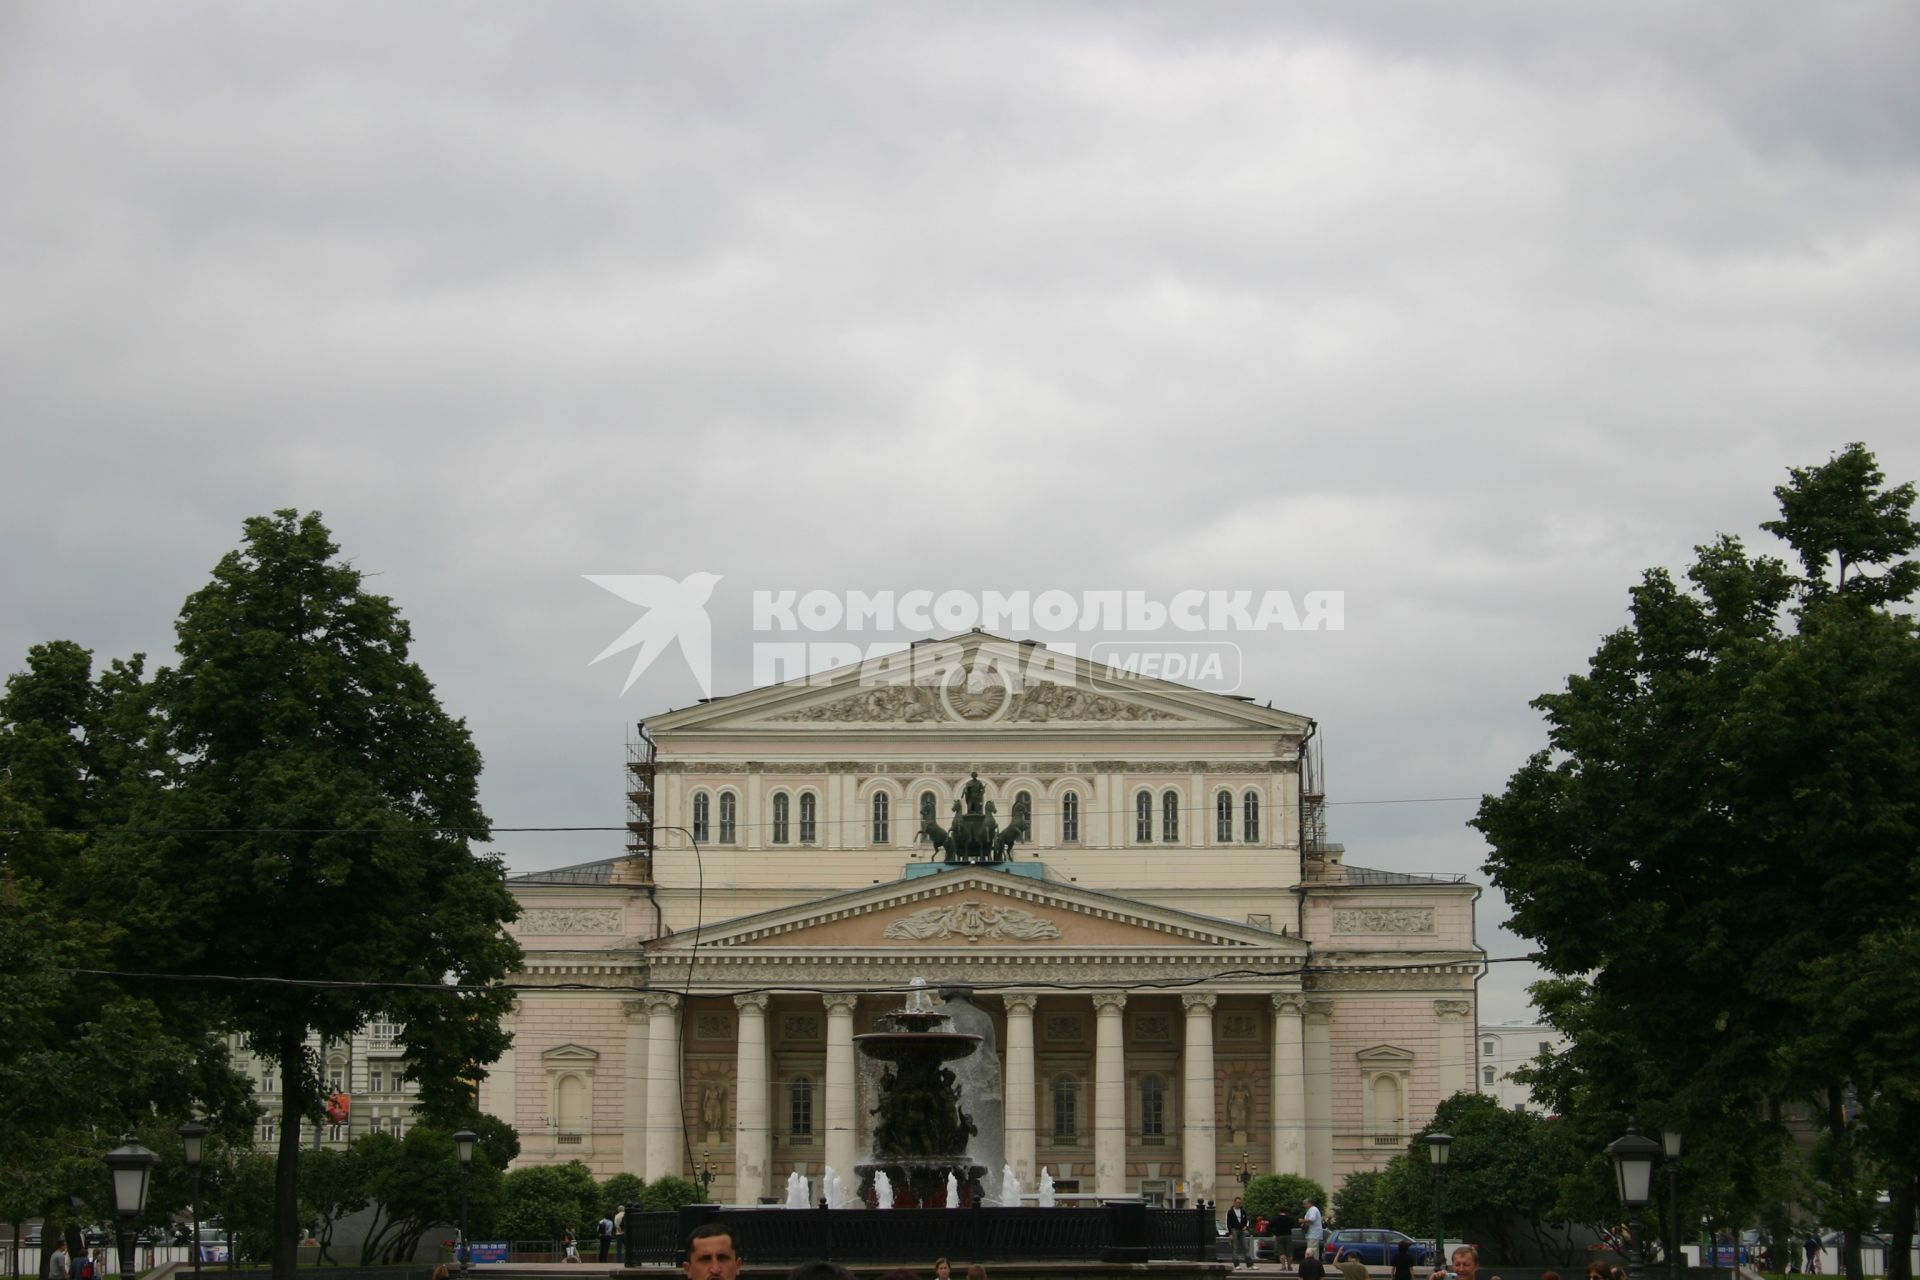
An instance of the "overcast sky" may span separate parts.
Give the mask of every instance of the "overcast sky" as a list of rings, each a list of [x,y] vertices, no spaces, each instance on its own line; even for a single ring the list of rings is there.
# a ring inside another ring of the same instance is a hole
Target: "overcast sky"
[[[1495,791],[1544,736],[1528,701],[1583,665],[1646,566],[1680,564],[1717,530],[1758,535],[1784,471],[1865,439],[1894,480],[1920,479],[1920,6],[1888,3],[1339,4],[59,4],[0,6],[0,668],[17,670],[31,642],[71,637],[104,657],[168,652],[173,616],[254,514],[288,506],[322,511],[344,549],[412,620],[419,658],[486,753],[485,805],[500,826],[620,823],[623,744],[633,721],[698,696],[688,664],[670,652],[622,695],[628,661],[588,662],[638,614],[582,574],[722,574],[712,600],[716,693],[751,683],[753,590],[1344,591],[1345,630],[1241,635],[1244,692],[1320,722],[1334,835],[1360,866],[1480,876],[1471,802],[1365,804]],[[502,834],[515,871],[613,856],[619,836]],[[1522,1016],[1526,972],[1507,964],[1485,980],[1483,1018]],[[1524,952],[1489,891],[1479,935],[1495,957]]]

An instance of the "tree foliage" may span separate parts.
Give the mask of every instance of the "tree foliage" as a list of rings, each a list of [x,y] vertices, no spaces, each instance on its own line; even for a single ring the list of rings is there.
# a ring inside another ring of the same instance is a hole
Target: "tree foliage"
[[[1264,1174],[1254,1177],[1248,1184],[1243,1198],[1249,1217],[1272,1217],[1283,1211],[1293,1214],[1297,1221],[1306,1201],[1310,1199],[1322,1208],[1323,1215],[1328,1211],[1329,1203],[1325,1188],[1313,1179],[1297,1174]]]
[[[1535,988],[1536,1003],[1573,1047],[1532,1073],[1537,1089],[1588,1143],[1603,1144],[1637,1114],[1645,1129],[1678,1128],[1687,1135],[1692,1206],[1722,1220],[1760,1216],[1791,1191],[1778,1180],[1787,1109],[1810,1106],[1828,1127],[1821,1175],[1836,1206],[1911,1179],[1917,1148],[1870,1137],[1901,1131],[1911,1110],[1873,1069],[1878,1041],[1860,1023],[1899,999],[1894,970],[1857,961],[1862,939],[1892,939],[1919,914],[1920,652],[1911,617],[1891,609],[1920,586],[1911,484],[1888,489],[1871,453],[1855,444],[1823,466],[1793,470],[1777,492],[1783,515],[1765,527],[1788,541],[1801,573],[1726,536],[1699,548],[1683,583],[1655,568],[1631,594],[1629,623],[1605,639],[1584,672],[1533,704],[1546,714],[1550,749],[1534,755],[1474,819],[1493,848],[1486,867],[1513,909],[1512,929],[1535,942],[1552,977]],[[1831,1015],[1831,985],[1850,991],[1861,1018]],[[1887,1103],[1848,1110],[1846,1097]]]
[[[663,1175],[647,1185],[639,1201],[645,1210],[654,1212],[675,1210],[684,1205],[701,1203],[704,1198],[697,1183],[690,1179],[676,1175]]]
[[[504,1203],[499,1230],[512,1240],[558,1240],[564,1231],[573,1230],[578,1237],[581,1227],[598,1221],[602,1211],[602,1193],[590,1170],[578,1160],[563,1165],[525,1166],[507,1173],[504,1185]]]

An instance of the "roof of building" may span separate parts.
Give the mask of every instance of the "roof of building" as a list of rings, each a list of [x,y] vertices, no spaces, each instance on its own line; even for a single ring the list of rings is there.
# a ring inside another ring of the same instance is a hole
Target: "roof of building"
[[[1468,883],[1464,875],[1435,876],[1365,868],[1342,863],[1327,865],[1323,871],[1314,872],[1306,883],[1313,885],[1343,885],[1352,887],[1430,885],[1459,885]]]
[[[507,877],[507,884],[530,885],[604,885],[612,883],[613,869],[623,858],[610,858],[604,860]]]

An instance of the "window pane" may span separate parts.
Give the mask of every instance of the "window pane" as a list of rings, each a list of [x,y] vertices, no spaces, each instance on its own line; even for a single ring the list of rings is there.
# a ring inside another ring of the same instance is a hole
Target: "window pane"
[[[1260,802],[1258,794],[1254,792],[1247,792],[1243,804],[1243,826],[1244,840],[1248,843],[1256,843],[1260,838]]]
[[[721,794],[719,801],[719,826],[718,843],[729,844],[736,842],[736,829],[737,797],[731,792]]]
[[[1076,793],[1068,792],[1062,798],[1062,815],[1061,838],[1063,843],[1076,843],[1079,839],[1078,823],[1079,817],[1079,801]]]
[[[1179,797],[1175,791],[1169,790],[1162,794],[1162,840],[1171,843],[1179,841]]]
[[[773,816],[771,838],[773,843],[789,843],[789,817],[790,801],[787,793],[777,793],[773,799]]]
[[[1141,1083],[1141,1131],[1143,1136],[1164,1136],[1164,1085],[1158,1076],[1148,1076]]]
[[[1054,1138],[1073,1138],[1077,1136],[1077,1093],[1076,1082],[1070,1077],[1058,1077],[1053,1084]]]
[[[1216,841],[1223,844],[1232,842],[1233,818],[1233,808],[1231,794],[1222,790],[1216,796]]]
[[[802,1076],[793,1079],[790,1090],[790,1104],[789,1131],[791,1136],[810,1136],[812,1132],[812,1083],[809,1077]]]
[[[816,797],[808,792],[800,797],[799,839],[801,843],[813,843],[816,839]]]
[[[878,844],[890,843],[890,801],[885,792],[874,794],[872,805],[872,842]]]
[[[1149,793],[1142,791],[1136,796],[1136,843],[1148,843],[1152,841],[1153,807],[1152,799]]]
[[[709,839],[710,797],[705,792],[695,795],[693,807],[693,839],[698,842],[706,843]]]

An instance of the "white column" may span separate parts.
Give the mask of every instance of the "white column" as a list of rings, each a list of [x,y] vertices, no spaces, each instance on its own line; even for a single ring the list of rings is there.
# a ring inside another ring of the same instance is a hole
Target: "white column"
[[[651,1181],[669,1174],[684,1174],[680,1077],[680,997],[671,994],[653,993],[646,997],[648,1025],[647,1103],[645,1176]]]
[[[766,1012],[770,999],[764,992],[733,997],[738,1013],[738,1035],[736,1053],[736,1118],[734,1203],[753,1204],[767,1193],[771,1153]]]
[[[824,1165],[835,1169],[844,1182],[852,1178],[857,1149],[855,1060],[853,1040],[854,1012],[859,996],[850,992],[823,996],[828,1013],[826,1060]]]
[[[1275,1173],[1306,1174],[1306,1134],[1305,1071],[1302,1023],[1306,1007],[1304,995],[1290,992],[1271,995],[1274,1014],[1271,1059],[1272,1168]]]
[[[648,1095],[649,1017],[646,1003],[640,1000],[624,1001],[621,1007],[625,1022],[625,1050],[622,1131],[622,1169],[646,1177],[646,1127],[650,1100]]]
[[[1439,1027],[1439,1079],[1440,1097],[1444,1099],[1469,1088],[1468,1052],[1474,1033],[1468,1021],[1473,1009],[1472,1001],[1464,999],[1438,999],[1433,1004]]]
[[[1095,1193],[1108,1197],[1126,1194],[1126,1141],[1124,1043],[1123,1011],[1127,998],[1121,993],[1097,993],[1093,998],[1097,1013],[1094,1109]]]
[[[1034,1186],[1037,1179],[1036,1150],[1035,1049],[1033,1016],[1038,996],[1027,992],[1003,992],[1007,1029],[1004,1089],[1005,1156],[1024,1186]]]
[[[1333,1127],[1330,1040],[1331,1000],[1311,999],[1307,1001],[1303,1038],[1307,1141],[1307,1176],[1329,1188],[1333,1187]]]
[[[1216,994],[1188,992],[1181,997],[1186,1011],[1184,1062],[1183,1173],[1192,1199],[1215,1199],[1217,1151],[1213,1029],[1212,1012],[1217,999]]]

